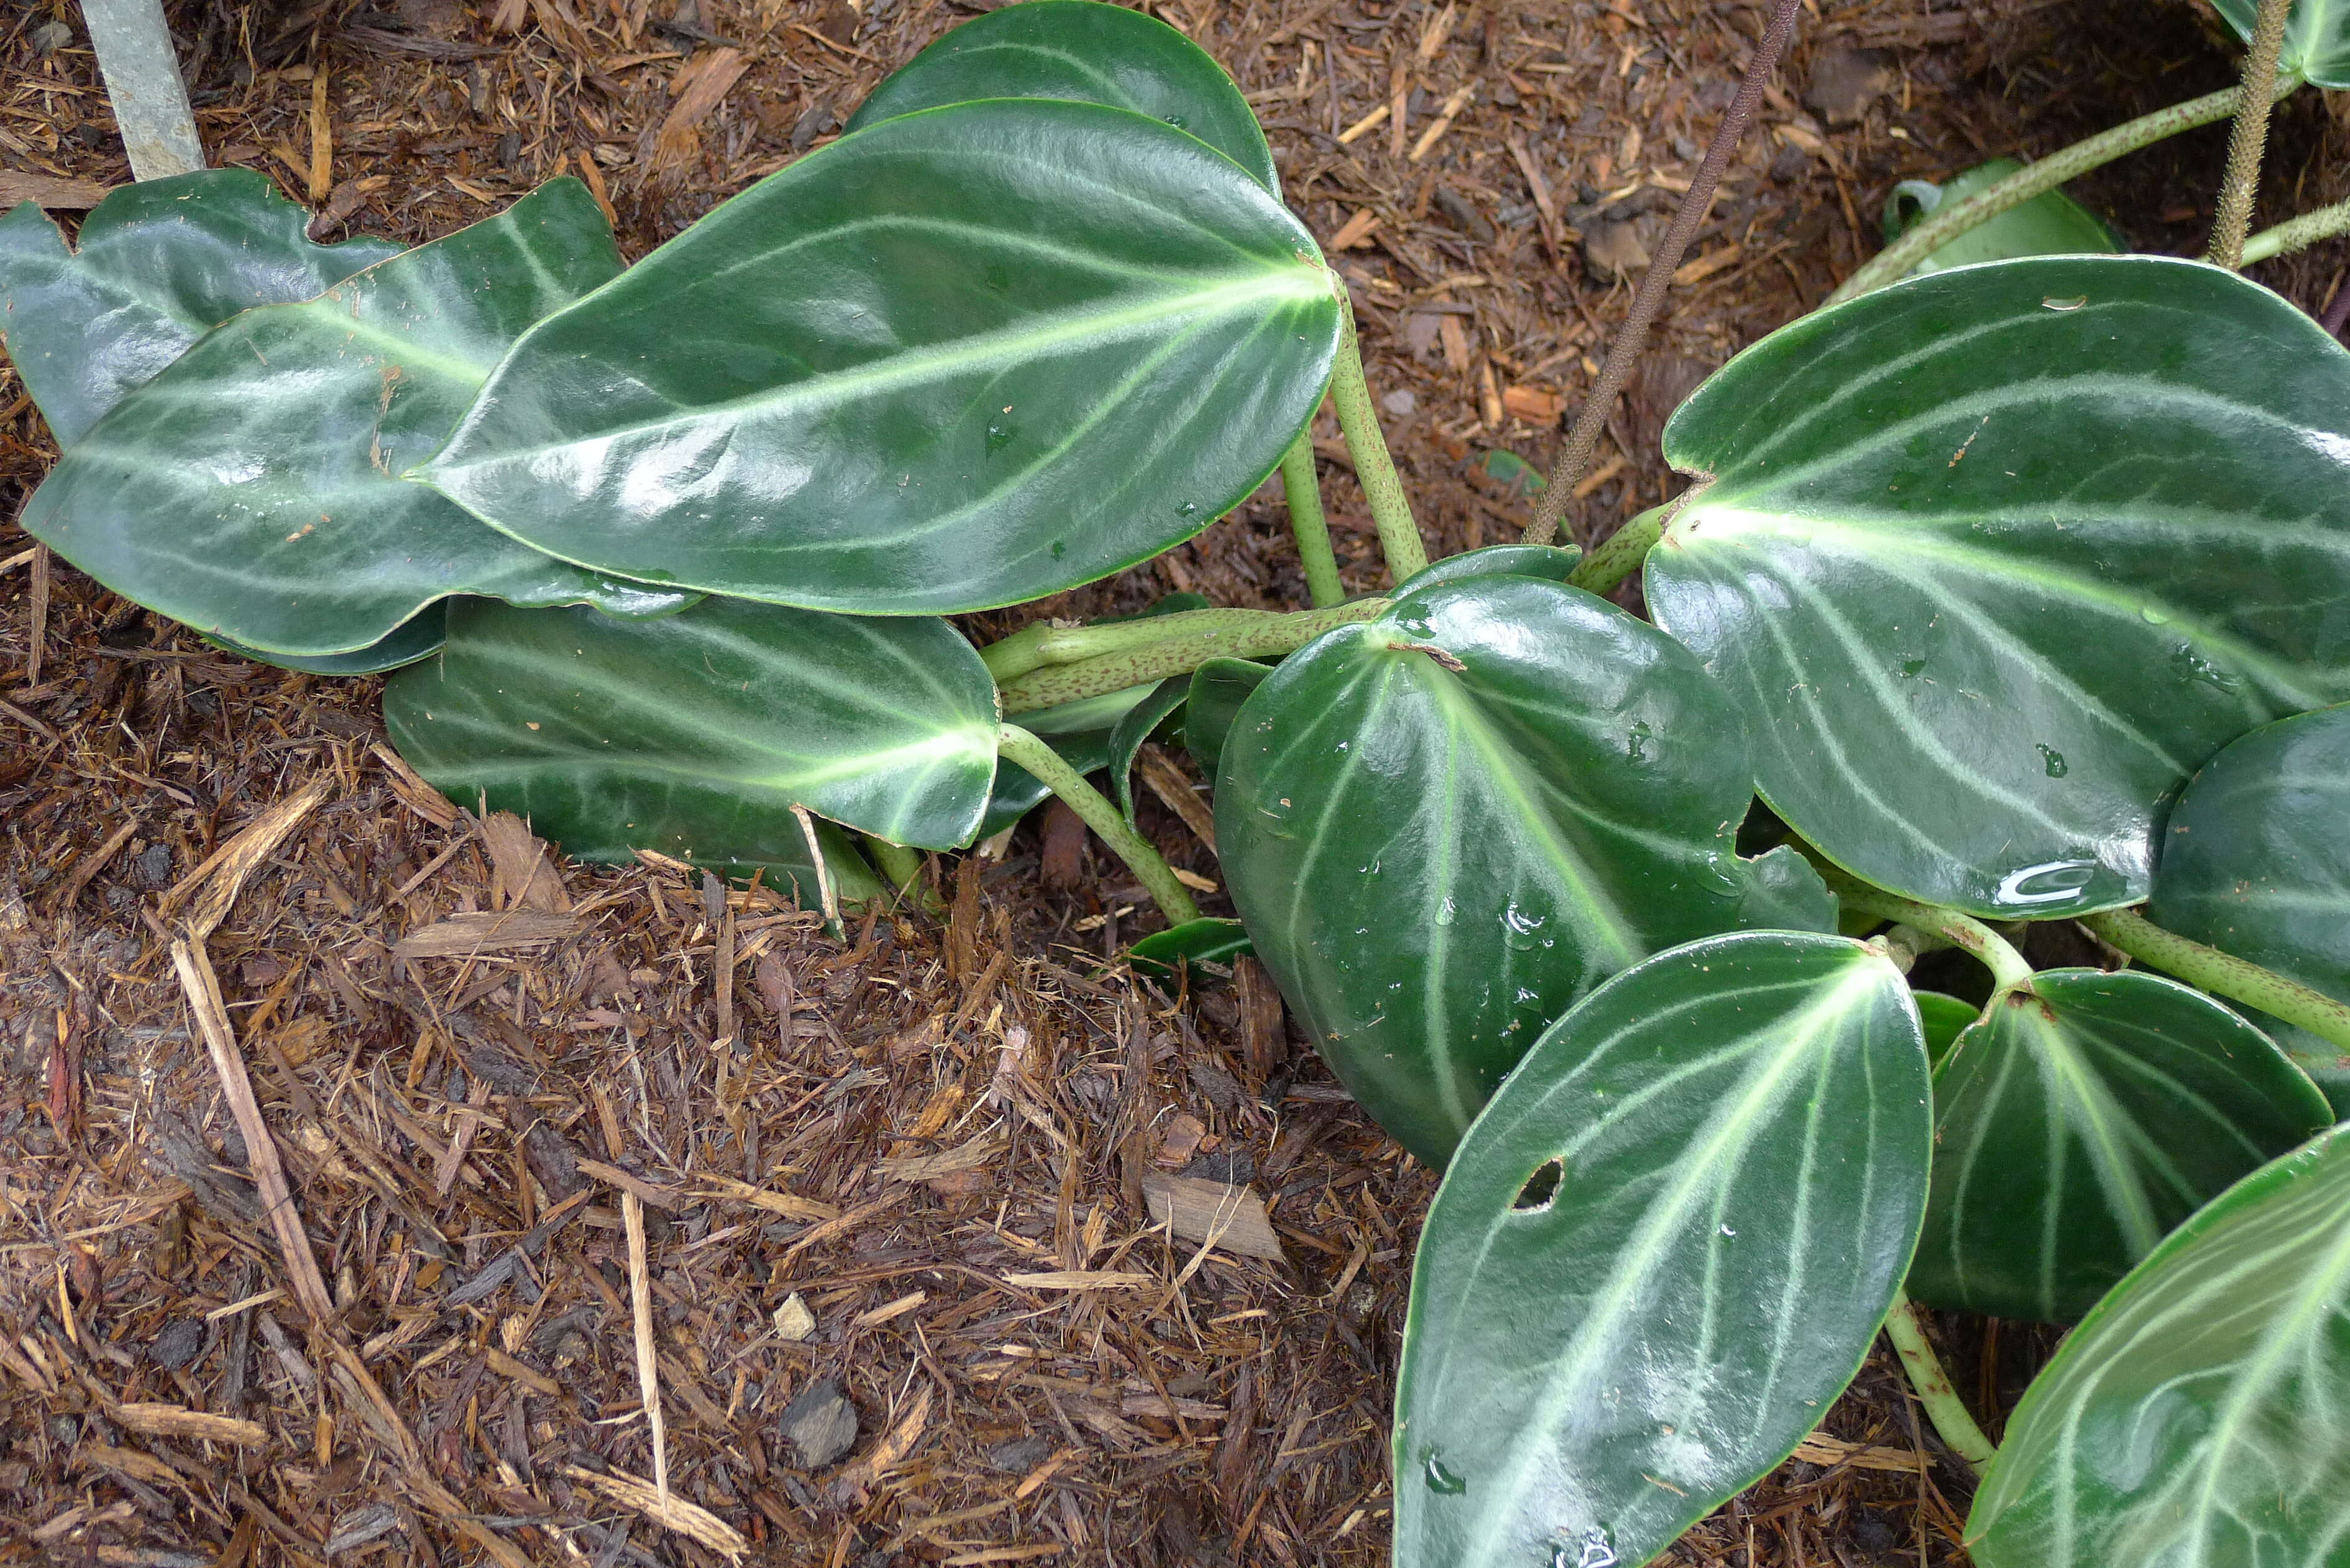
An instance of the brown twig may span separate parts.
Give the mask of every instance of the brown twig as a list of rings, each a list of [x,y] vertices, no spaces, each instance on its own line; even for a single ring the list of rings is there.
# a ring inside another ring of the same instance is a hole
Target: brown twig
[[[1636,366],[1680,260],[1710,210],[1721,175],[1745,130],[1792,35],[1802,0],[1774,0],[1772,16],[1743,78],[1680,204],[1672,225],[1643,278],[1629,312],[1537,503],[1535,515],[1522,537],[1524,544],[1545,545],[1555,539],[1565,505],[1588,466],[1613,407]]]

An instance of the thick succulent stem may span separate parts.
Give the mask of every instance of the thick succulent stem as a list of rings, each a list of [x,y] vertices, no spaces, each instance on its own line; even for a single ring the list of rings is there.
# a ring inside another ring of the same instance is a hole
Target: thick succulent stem
[[[1427,567],[1428,557],[1402,483],[1378,423],[1367,380],[1351,306],[1343,281],[1334,274],[1331,281],[1340,296],[1341,343],[1330,390],[1339,422],[1375,524],[1393,582],[1399,583]]]
[[[2229,998],[2314,1033],[2350,1053],[2350,1005],[2251,962],[2158,927],[2135,910],[2111,910],[2081,918],[2080,923],[2110,945],[2136,960],[2217,995]]]
[[[1243,610],[1198,611],[1102,628],[1082,628],[1059,635],[1068,637],[1153,626],[1179,628],[1177,636],[1100,649],[1093,643],[1076,644],[1089,650],[1067,662],[1035,661],[1015,679],[998,678],[1003,713],[1014,715],[1187,673],[1217,657],[1250,658],[1284,654],[1339,626],[1374,618],[1389,606],[1387,598],[1367,598],[1324,609],[1286,614]],[[1060,649],[1072,645],[1039,639],[1036,646]]]
[[[1898,1291],[1885,1327],[1925,1412],[1946,1445],[1979,1472],[1991,1462],[1997,1451],[1957,1393],[1929,1341],[1917,1311],[1905,1293]]]
[[[1000,727],[999,753],[1041,781],[1127,864],[1171,924],[1180,924],[1199,919],[1198,908],[1162,857],[1128,825],[1117,807],[1037,736],[1009,723]]]
[[[1282,459],[1281,469],[1288,510],[1312,606],[1319,609],[1341,604],[1345,596],[1321,499],[1310,423]]]

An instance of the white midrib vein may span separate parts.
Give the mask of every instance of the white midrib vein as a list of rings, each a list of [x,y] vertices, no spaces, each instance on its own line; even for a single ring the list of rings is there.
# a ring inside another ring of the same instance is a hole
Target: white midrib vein
[[[1519,1497],[1541,1441],[1558,1427],[1569,1398],[1581,1394],[1617,1323],[1634,1309],[1641,1288],[1679,1235],[1681,1217],[1708,1191],[1728,1153],[1750,1141],[1759,1123],[1801,1065],[1818,1057],[1816,1036],[1825,1025],[1850,1009],[1856,995],[1884,985],[1877,960],[1860,960],[1841,980],[1809,1005],[1771,1026],[1781,1046],[1742,1085],[1735,1103],[1716,1117],[1705,1140],[1678,1161],[1679,1172],[1659,1199],[1650,1205],[1607,1273],[1607,1287],[1597,1295],[1545,1381],[1544,1393],[1514,1447],[1514,1458],[1496,1482],[1497,1496]],[[1512,1516],[1505,1509],[1484,1510],[1459,1561],[1466,1563],[1489,1560]]]

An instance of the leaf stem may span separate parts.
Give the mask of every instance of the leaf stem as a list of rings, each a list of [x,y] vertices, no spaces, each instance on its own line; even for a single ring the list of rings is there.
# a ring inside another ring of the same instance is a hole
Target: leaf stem
[[[2224,996],[2318,1035],[2345,1051],[2350,1051],[2350,1005],[2251,962],[2158,927],[2132,909],[2083,916],[2079,922],[2104,940],[2132,958],[2210,992]]]
[[[1650,549],[1656,545],[1670,518],[1687,495],[1640,513],[1620,527],[1575,566],[1567,580],[1570,585],[1603,597],[1640,567]]]
[[[999,731],[999,753],[1045,784],[1093,832],[1116,852],[1147,889],[1171,926],[1200,919],[1197,907],[1161,856],[1129,826],[1116,807],[1040,738],[1016,726],[1005,723]]]
[[[1794,27],[1801,0],[1773,0],[1770,19],[1736,91],[1680,203],[1670,228],[1642,279],[1627,317],[1538,499],[1534,518],[1521,538],[1525,545],[1548,545],[1555,541],[1566,504],[1595,454],[1608,415],[1636,367],[1682,256],[1710,211],[1721,175],[1748,127]]]
[[[2227,165],[2207,259],[2231,271],[2241,268],[2263,156],[2274,85],[2292,0],[2260,0],[2244,69],[2242,99],[2232,128]]]
[[[1428,557],[1402,484],[1378,424],[1367,381],[1352,306],[1344,279],[1333,271],[1330,282],[1339,296],[1341,337],[1330,390],[1342,431],[1376,525],[1392,580],[1399,584],[1427,567]]]
[[[1897,1291],[1885,1327],[1923,1408],[1945,1444],[1979,1472],[1991,1462],[1997,1451],[1957,1393],[1927,1337],[1917,1310],[1904,1292]]]
[[[2350,231],[2350,201],[2311,212],[2253,234],[2244,244],[2241,260],[2247,265],[2300,250],[2321,241]]]
[[[1312,606],[1318,609],[1341,604],[1345,597],[1319,490],[1310,421],[1281,461],[1281,470],[1287,506]]]
[[[1372,619],[1389,607],[1389,599],[1375,597],[1321,609],[1290,613],[1229,609],[1188,612],[1104,628],[1076,628],[1038,644],[1055,652],[1074,648],[1085,650],[1066,662],[1039,659],[1014,680],[998,680],[1003,714],[1013,715],[1187,673],[1216,657],[1251,658],[1288,653],[1336,627]],[[1129,638],[1105,647],[1094,642],[1057,640],[1109,632],[1126,632],[1147,626],[1177,628],[1177,635],[1149,640]]]
[[[1991,971],[1997,990],[2028,990],[2034,971],[2018,950],[1983,922],[1956,910],[1927,905],[1870,887],[1814,858],[1813,862],[1846,908],[1929,932],[1972,956]]]
[[[2232,88],[2168,107],[2085,140],[2031,164],[1960,202],[1940,208],[1859,268],[1824,302],[1832,306],[1898,281],[1929,253],[1991,218],[2117,158],[2176,134],[2228,118],[2241,103],[2242,88]],[[2280,98],[2300,83],[2290,77],[2278,84]]]

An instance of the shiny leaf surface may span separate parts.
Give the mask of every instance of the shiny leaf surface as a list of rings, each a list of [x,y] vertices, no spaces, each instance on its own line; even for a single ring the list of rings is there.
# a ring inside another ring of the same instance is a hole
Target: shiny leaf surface
[[[1954,996],[1930,992],[1914,992],[1912,999],[1919,1013],[1929,1061],[1938,1066],[1960,1033],[1976,1023],[1981,1009]]]
[[[1547,1031],[1472,1127],[1430,1208],[1414,1264],[1394,1430],[1397,1568],[1519,1568],[1650,1561],[1688,1526],[1779,1462],[1812,1429],[1862,1363],[1908,1261],[1925,1198],[1930,1143],[1928,1075],[1917,1018],[1893,963],[1852,940],[1799,933],[1744,933],[1703,940],[1655,957],[1605,985]]]
[[[1734,928],[1827,928],[1835,910],[1815,874],[1789,850],[1750,863],[1735,856],[1734,832],[1751,800],[1751,774],[1740,716],[1681,645],[1594,596],[1557,584],[1505,575],[1438,585],[1399,600],[1381,618],[1334,630],[1293,654],[1248,697],[1225,742],[1214,796],[1220,857],[1233,901],[1265,963],[1326,1061],[1375,1118],[1422,1159],[1440,1167],[1494,1086],[1544,1027],[1603,980],[1666,947]]]
[[[71,446],[120,398],[156,375],[213,327],[245,308],[311,299],[360,270],[401,253],[397,243],[363,236],[324,246],[307,239],[308,211],[283,198],[268,177],[246,169],[214,169],[117,187],[84,218],[73,250],[39,207],[26,202],[0,220],[0,340],[60,445]]]
[[[1178,969],[1202,962],[1229,966],[1234,959],[1253,950],[1242,922],[1230,919],[1201,918],[1149,935],[1136,942],[1128,951],[1128,959],[1137,972],[1165,983],[1173,983]]]
[[[1749,715],[1761,794],[1800,835],[1863,879],[1920,900],[1996,918],[2052,918],[2136,901],[2151,883],[2155,828],[2168,799],[2220,748],[2259,723],[2350,696],[2350,357],[2305,315],[2258,285],[2201,264],[2141,256],[2027,259],[1926,275],[1802,319],[1733,359],[1674,415],[1664,445],[1676,467],[1713,476],[1647,558],[1648,603],[1658,622],[1697,650]]]
[[[519,342],[426,477],[515,537],[567,558],[631,576],[778,602],[878,614],[948,613],[1025,601],[1109,574],[1190,538],[1254,489],[1319,402],[1336,349],[1337,305],[1308,231],[1234,164],[1180,130],[1120,109],[1049,99],[972,102],[880,121],[760,182],[579,305],[542,322]]]
[[[2337,1128],[2268,1165],[2204,1208],[2169,1238],[2089,1314],[2025,1393],[1975,1501],[1965,1532],[1977,1568],[2233,1568],[2241,1563],[2334,1568],[2350,1532],[2350,1129]]]
[[[439,650],[445,643],[450,600],[441,600],[428,606],[374,645],[350,653],[306,656],[263,652],[216,637],[204,639],[224,650],[266,664],[320,675],[350,676],[385,672],[412,663]]]
[[[2035,975],[2030,992],[2005,992],[1956,1043],[1936,1074],[1936,1160],[1927,1222],[1907,1289],[1920,1303],[2006,1318],[2070,1323],[2077,1320],[2187,1216],[2260,1165],[2296,1145],[2332,1120],[2324,1096],[2262,1033],[2216,1001],[2172,980],[2142,972],[2058,969]]]
[[[1398,597],[1439,583],[1487,576],[1515,575],[1564,583],[1583,557],[1579,546],[1521,545],[1497,545],[1455,555],[1432,563],[1395,589]]]
[[[1274,666],[1249,659],[1219,658],[1209,660],[1193,672],[1184,716],[1184,747],[1212,776],[1218,768],[1222,748],[1233,720],[1250,694],[1271,673]]]
[[[2116,254],[2121,250],[2109,228],[2060,190],[2048,192],[1978,225],[1929,254],[1911,269],[1911,275],[1981,263],[2031,256],[2074,254]],[[2024,167],[2018,160],[2002,158],[1981,164],[1941,183],[1913,180],[1897,183],[1884,214],[1884,236],[1889,243],[1945,205],[1960,202]]]
[[[1237,86],[1216,61],[1173,27],[1137,11],[1088,0],[1026,0],[968,21],[933,43],[877,87],[843,129],[851,133],[887,118],[981,99],[1041,98],[1090,102],[1129,110],[1186,130],[1239,165],[1268,191],[1278,191],[1278,180],[1264,134]]]
[[[2334,89],[2350,88],[2350,4],[2343,0],[2294,0],[2279,66],[2282,72],[2295,74],[2321,87]],[[2215,7],[2240,36],[2250,39],[2257,9],[2257,0],[2212,0]]]
[[[974,651],[953,629],[934,619],[871,620],[714,599],[670,618],[628,622],[585,608],[529,612],[484,601],[457,607],[442,655],[395,675],[385,689],[386,724],[400,753],[433,785],[468,805],[484,790],[492,807],[522,814],[567,854],[587,860],[625,860],[643,847],[697,863],[745,867],[808,864],[795,805],[899,844],[942,849],[968,842],[980,822],[994,760],[993,691]]]
[[[2166,929],[2262,965],[2344,1002],[2350,1002],[2350,707],[2337,707],[2265,725],[2226,748],[2198,774],[2169,815],[2147,917]],[[2260,1022],[2326,1092],[2339,1116],[2350,1116],[2350,1063],[2338,1047],[2303,1029],[2262,1017]]]
[[[248,309],[212,332],[101,419],[58,462],[26,510],[25,527],[115,591],[207,633],[260,651],[312,656],[369,649],[438,597],[471,592],[536,605],[591,601],[623,614],[666,613],[682,602],[677,591],[608,582],[503,537],[400,472],[443,441],[504,348],[529,322],[614,275],[620,264],[608,229],[585,187],[568,179],[555,181],[501,214],[363,271],[314,300]]]

